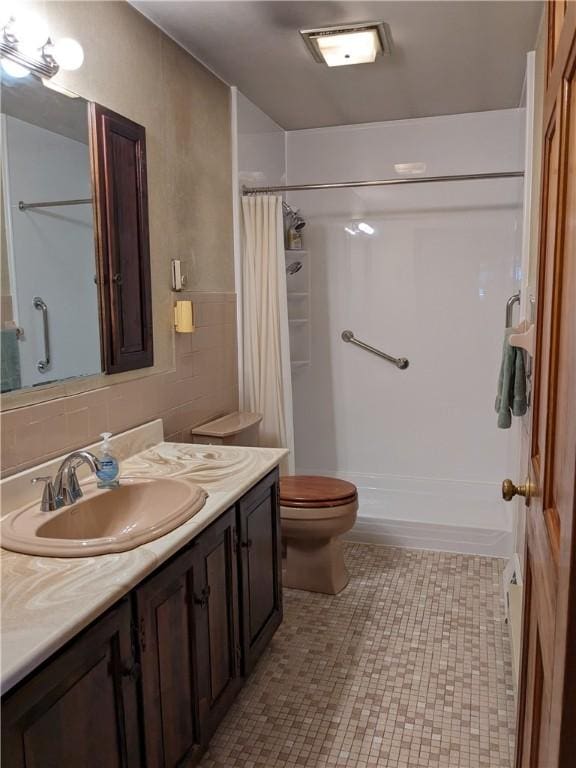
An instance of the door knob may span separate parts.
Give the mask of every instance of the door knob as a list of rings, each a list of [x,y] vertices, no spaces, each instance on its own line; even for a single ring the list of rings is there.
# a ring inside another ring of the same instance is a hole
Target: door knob
[[[505,479],[502,483],[502,498],[506,501],[510,501],[517,495],[525,497],[528,499],[535,495],[536,489],[534,484],[528,479],[524,484],[516,486],[511,479]]]

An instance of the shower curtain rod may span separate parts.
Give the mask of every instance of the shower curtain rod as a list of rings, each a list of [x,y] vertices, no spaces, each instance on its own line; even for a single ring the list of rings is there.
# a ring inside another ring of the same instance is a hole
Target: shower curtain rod
[[[454,175],[389,179],[369,181],[355,181],[311,184],[258,187],[243,187],[242,191],[243,195],[263,193],[297,191],[352,188],[384,186],[438,182],[446,182],[476,180],[484,180],[504,178],[524,178],[524,171],[507,171],[500,172]]]

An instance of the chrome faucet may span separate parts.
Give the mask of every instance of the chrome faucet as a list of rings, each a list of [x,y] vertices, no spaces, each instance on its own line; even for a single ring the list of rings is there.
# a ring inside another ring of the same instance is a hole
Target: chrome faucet
[[[88,465],[94,474],[100,469],[100,464],[99,459],[89,451],[83,450],[73,452],[64,459],[56,475],[54,482],[54,492],[56,499],[60,501],[61,505],[71,505],[84,495],[77,478],[76,471],[79,466],[84,463]]]
[[[100,460],[89,451],[83,450],[73,452],[64,459],[57,472],[55,479],[46,476],[33,478],[30,483],[44,482],[44,488],[40,506],[42,512],[53,511],[63,506],[74,504],[83,494],[76,473],[77,468],[85,462],[95,474],[100,468]]]

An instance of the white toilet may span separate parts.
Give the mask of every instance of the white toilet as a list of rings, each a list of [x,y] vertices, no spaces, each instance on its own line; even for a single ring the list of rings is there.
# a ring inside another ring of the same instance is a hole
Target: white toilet
[[[345,565],[342,542],[339,537],[352,528],[355,522],[358,508],[357,488],[351,483],[334,478],[318,476],[285,476],[280,479],[281,528],[286,544],[286,565],[283,576],[283,582],[286,587],[337,595],[348,583],[349,575]]]

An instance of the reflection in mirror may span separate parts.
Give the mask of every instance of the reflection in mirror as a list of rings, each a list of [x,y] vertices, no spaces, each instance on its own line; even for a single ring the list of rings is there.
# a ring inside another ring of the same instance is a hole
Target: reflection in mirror
[[[101,370],[93,217],[87,102],[80,98],[71,98],[47,88],[30,76],[19,81],[3,77],[1,87],[2,170],[1,179],[1,228],[0,232],[2,299],[1,328],[1,391],[6,392],[25,387],[37,386],[68,378],[95,374]]]

